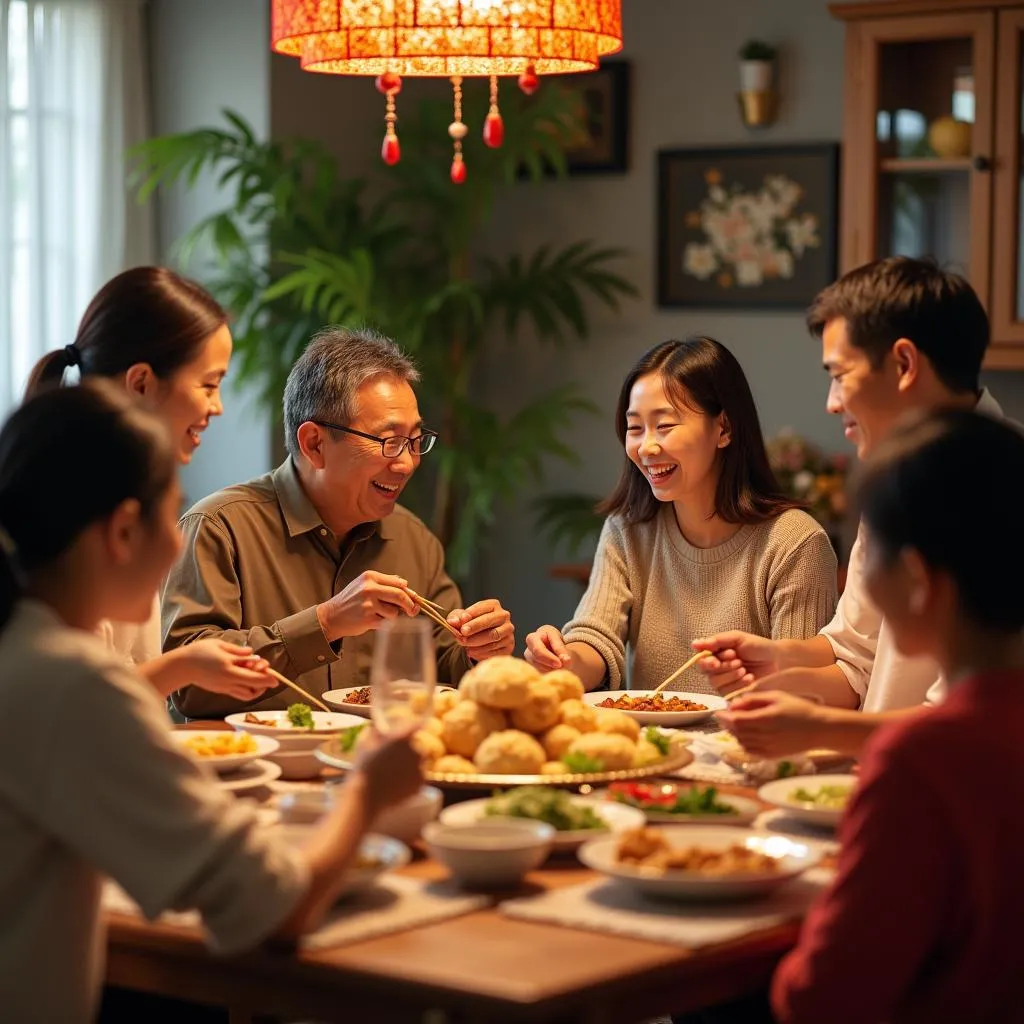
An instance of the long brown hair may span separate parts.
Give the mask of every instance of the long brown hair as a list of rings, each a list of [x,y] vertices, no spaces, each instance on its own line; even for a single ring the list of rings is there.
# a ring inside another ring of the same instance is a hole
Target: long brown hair
[[[92,376],[113,377],[124,373],[133,365],[146,362],[158,379],[166,379],[195,358],[210,335],[227,322],[226,312],[204,288],[167,268],[141,265],[123,272],[105,284],[92,300],[81,320],[73,344],[49,353],[38,361],[32,371],[26,389],[26,399],[60,383],[67,368],[77,365],[83,378]]]
[[[617,403],[615,426],[620,442],[625,446],[628,408],[632,389],[638,378],[657,373],[663,381],[667,396],[677,407],[693,409],[713,418],[723,413],[731,433],[730,443],[719,451],[720,468],[715,497],[715,513],[726,522],[749,524],[761,523],[801,504],[783,492],[770,466],[752,393],[740,364],[728,349],[712,338],[694,336],[683,341],[671,340],[657,345],[642,356],[625,377]],[[644,523],[654,518],[663,504],[655,497],[646,478],[627,455],[621,476],[612,494],[599,505],[598,512],[605,515],[620,514],[626,523]]]

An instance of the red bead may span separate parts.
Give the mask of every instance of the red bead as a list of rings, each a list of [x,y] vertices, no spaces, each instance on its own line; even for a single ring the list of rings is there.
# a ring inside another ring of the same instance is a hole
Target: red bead
[[[540,80],[531,64],[518,79],[518,85],[521,91],[527,95],[532,95],[539,88]]]
[[[402,81],[399,74],[392,72],[387,72],[377,77],[375,81],[375,85],[378,91],[384,94],[391,92],[396,94],[401,91]]]
[[[397,135],[389,133],[384,138],[381,153],[382,159],[387,165],[392,166],[398,163],[400,159],[400,144]]]
[[[467,169],[464,161],[460,159],[453,160],[450,171],[450,177],[452,182],[457,185],[462,184],[466,181],[467,175]]]
[[[483,140],[486,145],[491,148],[500,148],[503,142],[504,136],[504,127],[501,115],[497,113],[491,113],[486,116],[483,128]]]

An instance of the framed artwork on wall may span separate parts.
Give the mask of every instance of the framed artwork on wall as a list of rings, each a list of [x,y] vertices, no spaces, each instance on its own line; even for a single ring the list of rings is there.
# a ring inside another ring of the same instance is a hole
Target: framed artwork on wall
[[[580,117],[582,128],[581,137],[566,148],[566,155],[569,175],[612,173],[623,173],[629,169],[629,106],[631,69],[628,61],[604,61],[596,71],[556,77],[560,85],[578,95],[581,104]]]
[[[739,308],[805,308],[817,292],[835,279],[837,266],[838,143],[819,143],[770,147],[661,150],[658,155],[658,216],[657,290],[659,306]]]

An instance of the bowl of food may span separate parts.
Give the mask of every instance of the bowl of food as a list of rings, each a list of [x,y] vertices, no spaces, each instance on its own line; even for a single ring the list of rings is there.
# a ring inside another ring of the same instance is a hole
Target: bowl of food
[[[443,792],[433,786],[424,786],[415,794],[406,800],[383,811],[372,823],[372,827],[375,832],[390,836],[405,843],[411,843],[418,839],[426,825],[437,818],[443,803]]]
[[[279,749],[279,742],[270,736],[259,736],[227,730],[196,730],[180,729],[171,731],[171,741],[192,759],[210,766],[220,773],[233,772],[255,760],[266,757]]]
[[[592,840],[581,847],[577,856],[587,866],[651,897],[672,899],[713,900],[748,898],[764,895],[816,865],[822,857],[821,850],[789,837],[733,827],[687,825],[683,826],[648,826],[624,835]]]
[[[321,694],[321,700],[332,709],[340,712],[353,714],[365,718],[371,718],[371,687],[366,686],[330,690]]]
[[[321,744],[327,736],[337,733],[348,727],[365,724],[362,718],[355,715],[311,710],[307,704],[295,703],[286,710],[232,713],[225,718],[226,723],[236,730],[259,736],[270,736],[278,741],[282,751],[313,750]]]
[[[539,866],[550,852],[555,832],[553,827],[543,822],[524,819],[497,819],[461,824],[451,824],[438,821],[428,823],[423,830],[423,838],[432,856],[445,865],[460,884],[474,888],[504,888],[515,885],[529,871]]]
[[[637,809],[651,822],[738,825],[746,825],[752,822],[761,811],[760,805],[752,799],[721,793],[716,787],[681,784],[660,780],[652,782],[641,781],[614,783],[600,794],[607,801]]]
[[[302,781],[318,778],[324,770],[324,764],[317,758],[315,749],[304,749],[294,750],[281,749],[267,756],[266,760],[278,765],[281,769],[281,779],[288,781]]]
[[[644,820],[642,812],[620,804],[614,804],[591,797],[573,795],[563,790],[549,787],[519,787],[486,799],[473,800],[454,804],[440,813],[441,823],[455,825],[509,819],[537,820],[551,825],[555,832],[552,842],[552,850],[560,852],[575,850],[584,842],[601,834],[625,832],[641,826]]]
[[[821,774],[817,775],[796,776],[767,783],[758,790],[759,797],[766,802],[784,810],[795,818],[812,825],[833,828],[838,824],[858,781],[857,776],[850,774]]]
[[[543,675],[522,659],[501,656],[485,660],[465,674],[459,690],[438,690],[431,710],[412,740],[422,756],[426,781],[438,786],[486,790],[517,785],[581,786],[656,775],[679,769],[693,759],[684,736],[643,728],[635,719],[618,710],[594,708],[585,702],[582,683],[572,672],[561,670]],[[351,769],[359,742],[347,731],[320,746],[319,755],[328,765],[344,770]]]
[[[728,705],[723,698],[715,694],[666,691],[657,694],[649,690],[612,690],[592,692],[584,696],[585,702],[592,707],[623,712],[643,725],[659,725],[669,727],[678,727],[697,724],[710,718],[714,712],[725,709]]]
[[[338,896],[346,895],[368,888],[385,873],[403,867],[411,858],[411,853],[406,845],[393,838],[375,833],[368,833],[362,840],[355,860],[345,872],[345,883]],[[308,844],[316,826],[308,824],[280,824],[269,828],[271,833],[287,844],[301,849]]]

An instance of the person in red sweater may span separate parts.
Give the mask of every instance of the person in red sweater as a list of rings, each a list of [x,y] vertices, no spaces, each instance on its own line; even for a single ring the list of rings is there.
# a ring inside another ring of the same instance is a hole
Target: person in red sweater
[[[1024,1021],[1024,742],[1024,539],[1021,534],[1024,487],[1024,436],[1008,426],[973,412],[951,411],[900,426],[870,460],[858,493],[867,533],[867,587],[890,626],[901,654],[933,656],[950,682],[950,697],[942,705],[879,730],[863,758],[860,782],[839,828],[841,850],[835,882],[809,914],[797,946],[777,968],[771,994],[773,1010],[782,1024],[895,1024]]]

